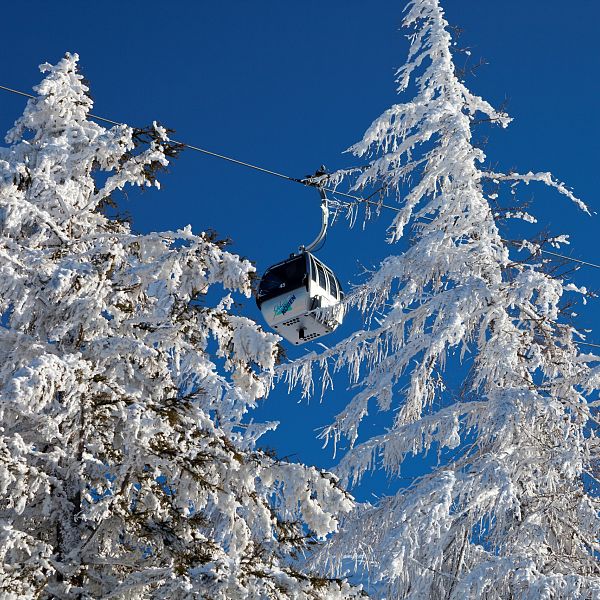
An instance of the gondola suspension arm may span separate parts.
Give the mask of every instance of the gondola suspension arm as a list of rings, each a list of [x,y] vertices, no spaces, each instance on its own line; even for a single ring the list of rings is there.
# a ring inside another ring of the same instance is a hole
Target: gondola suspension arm
[[[327,232],[329,215],[327,192],[321,187],[317,187],[321,197],[321,204],[322,218],[321,229],[318,235],[313,242],[306,246],[301,246],[299,250],[302,252],[309,252],[318,247],[325,237]]]

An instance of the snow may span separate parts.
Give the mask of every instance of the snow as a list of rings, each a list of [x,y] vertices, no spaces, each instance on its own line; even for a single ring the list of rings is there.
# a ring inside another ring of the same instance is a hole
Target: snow
[[[338,528],[340,516],[352,510],[353,502],[334,480],[314,468],[277,460],[256,449],[257,439],[275,424],[253,424],[247,414],[267,392],[279,350],[278,336],[264,331],[251,320],[231,313],[233,294],[250,295],[251,263],[225,250],[208,235],[193,232],[191,228],[140,235],[104,214],[102,201],[125,186],[158,186],[156,171],[167,164],[168,132],[156,123],[148,131],[149,145],[139,148],[129,127],[118,125],[108,130],[88,120],[92,102],[77,70],[77,55],[67,55],[56,65],[43,64],[47,76],[7,137],[9,147],[0,149],[0,303],[4,326],[0,330],[0,556],[0,595],[4,598],[209,598],[228,600],[250,598],[355,598],[361,589],[308,570],[293,558],[313,537],[324,539]],[[215,304],[197,302],[212,289],[223,294]]]
[[[472,122],[481,117],[506,128],[512,119],[471,93],[455,74],[448,28],[439,0],[411,0],[403,24],[411,30],[409,57],[398,73],[399,93],[415,96],[393,106],[376,119],[350,151],[358,157],[373,157],[358,177],[355,189],[384,187],[401,199],[399,214],[390,225],[390,244],[411,233],[409,249],[389,255],[367,281],[348,294],[345,307],[361,309],[367,323],[377,313],[377,327],[357,332],[335,346],[279,367],[279,375],[311,394],[314,369],[322,369],[325,386],[332,371],[347,370],[357,394],[322,433],[337,446],[346,438],[350,447],[335,469],[344,484],[353,485],[372,469],[382,468],[392,477],[399,474],[408,455],[422,457],[433,451],[443,458],[431,470],[394,495],[352,512],[315,561],[340,574],[350,560],[357,561],[386,598],[429,598],[584,598],[600,596],[598,571],[599,501],[582,483],[597,461],[596,423],[586,399],[598,390],[598,358],[578,351],[578,332],[561,318],[565,291],[586,294],[586,290],[543,271],[543,266],[512,261],[483,185],[487,180],[514,193],[518,185],[539,182],[561,193],[587,213],[587,206],[548,172],[504,173],[488,170],[484,153],[472,144]],[[373,405],[394,415],[385,434],[372,437],[360,427]],[[443,377],[452,368],[463,380],[455,395],[449,394]],[[520,247],[538,256],[542,246],[525,240]],[[533,217],[519,210],[506,215],[532,221]],[[568,238],[559,235],[549,243],[564,244]]]

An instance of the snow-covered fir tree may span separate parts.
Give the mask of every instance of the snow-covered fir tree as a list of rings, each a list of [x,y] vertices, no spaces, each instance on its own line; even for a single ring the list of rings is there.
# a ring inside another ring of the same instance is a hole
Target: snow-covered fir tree
[[[232,298],[224,291],[214,307],[195,301],[211,288],[250,293],[251,264],[228,252],[210,236],[193,234],[190,227],[178,231],[137,235],[102,209],[112,193],[126,185],[156,185],[155,170],[165,164],[172,147],[163,128],[156,125],[149,131],[148,146],[139,147],[139,133],[124,125],[107,129],[88,119],[92,103],[77,68],[77,55],[68,55],[55,66],[43,65],[46,76],[7,138],[9,146],[0,150],[0,492],[0,597],[4,599],[45,598],[221,598],[350,598],[360,594],[345,583],[299,571],[292,558],[311,540],[329,535],[353,504],[331,475],[300,465],[278,461],[256,449],[255,442],[266,428],[244,423],[244,415],[266,391],[258,375],[272,370],[278,353],[277,337],[230,311]]]
[[[323,435],[330,439],[348,438],[351,446],[337,470],[350,485],[371,469],[381,467],[397,477],[407,457],[439,453],[438,466],[375,506],[361,507],[344,523],[325,556],[333,568],[341,568],[348,559],[362,561],[386,598],[437,599],[546,599],[600,598],[599,500],[589,490],[590,450],[595,443],[596,420],[586,399],[600,387],[597,359],[578,348],[579,333],[561,313],[565,294],[586,294],[585,290],[547,273],[540,245],[525,241],[511,247],[502,237],[492,202],[536,180],[556,189],[586,211],[585,205],[548,173],[498,173],[485,168],[485,155],[471,140],[475,120],[509,125],[509,117],[469,91],[456,73],[451,50],[453,43],[439,0],[411,0],[403,24],[411,29],[408,61],[398,72],[399,92],[412,97],[378,117],[352,152],[372,159],[359,173],[355,189],[385,188],[399,193],[399,210],[390,228],[390,242],[399,241],[410,228],[411,240],[406,252],[389,256],[347,300],[375,318],[376,327],[355,333],[326,353],[309,356],[286,368],[289,377],[310,386],[315,363],[325,370],[349,367],[359,391]],[[371,408],[393,411],[393,421],[384,435],[360,438],[359,425]],[[502,215],[532,221],[522,210]]]

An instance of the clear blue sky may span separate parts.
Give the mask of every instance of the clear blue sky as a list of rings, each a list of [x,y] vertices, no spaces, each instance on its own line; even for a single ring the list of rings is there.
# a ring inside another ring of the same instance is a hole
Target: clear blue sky
[[[96,114],[142,126],[156,119],[177,131],[177,138],[299,177],[312,172],[324,162],[331,170],[352,163],[341,151],[359,139],[370,122],[397,99],[392,75],[406,56],[406,40],[398,29],[404,5],[403,0],[346,0],[179,2],[46,2],[30,0],[25,10],[14,1],[3,6],[3,59],[0,71],[0,84],[28,91],[40,79],[37,64],[57,61],[65,51],[79,52],[84,73],[90,79]],[[498,106],[508,97],[508,112],[516,119],[508,130],[495,130],[485,151],[500,169],[551,170],[597,211],[599,122],[598,111],[600,56],[597,45],[598,1],[524,0],[447,0],[448,20],[464,30],[458,45],[470,47],[473,63],[483,58],[488,64],[467,80],[473,90]],[[259,270],[279,260],[313,237],[320,224],[316,192],[187,151],[162,179],[163,191],[130,195],[124,206],[133,216],[138,231],[174,229],[191,223],[195,230],[211,228],[233,239],[233,250],[256,261]],[[312,430],[323,425],[349,399],[342,379],[323,405],[316,399],[307,406],[281,388],[259,410],[257,418],[283,420],[280,430],[265,441],[281,454],[328,467],[332,462],[330,450],[322,452]],[[365,229],[349,229],[342,223],[332,229],[320,257],[336,270],[344,285],[357,280],[362,265],[375,265],[392,250],[382,242],[391,217],[388,213]],[[531,187],[541,227],[573,236],[572,254],[600,263],[597,218],[588,218],[562,198]],[[23,99],[0,91],[0,129],[7,130],[24,107]],[[596,328],[595,340],[600,342],[600,322],[595,301],[582,312],[581,326]],[[600,288],[600,270],[585,269],[576,278],[594,289]],[[391,489],[376,478],[360,492],[361,497]],[[361,320],[355,314],[327,343],[349,333]],[[243,313],[260,320],[252,301],[247,301]],[[303,351],[290,349],[291,357]],[[380,427],[377,417],[371,427]]]

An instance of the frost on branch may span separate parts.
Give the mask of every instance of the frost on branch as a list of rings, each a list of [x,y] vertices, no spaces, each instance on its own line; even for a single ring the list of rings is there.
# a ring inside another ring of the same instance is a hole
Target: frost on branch
[[[164,129],[156,124],[144,134],[149,144],[139,147],[140,134],[125,125],[106,129],[87,119],[92,103],[76,67],[77,55],[68,55],[55,66],[43,65],[47,75],[8,137],[9,147],[0,149],[0,408],[0,597],[5,598],[298,598],[351,598],[360,593],[344,582],[326,579],[301,570],[293,558],[313,537],[324,538],[338,527],[338,514],[350,511],[352,503],[335,481],[314,469],[277,461],[257,450],[254,442],[268,426],[249,425],[243,417],[266,392],[260,375],[274,370],[278,337],[261,330],[254,322],[231,313],[228,294],[214,307],[195,302],[213,286],[248,295],[253,267],[203,234],[195,235],[189,227],[177,231],[134,235],[125,223],[107,218],[101,209],[112,193],[126,186],[158,185],[154,175],[173,151]],[[225,360],[219,368],[215,356]]]
[[[508,126],[510,119],[473,94],[457,78],[450,49],[452,42],[439,0],[411,0],[403,24],[411,29],[409,59],[398,73],[399,92],[415,97],[384,112],[351,150],[358,156],[374,156],[357,180],[356,188],[384,187],[399,194],[399,212],[390,229],[390,241],[397,241],[411,226],[411,242],[405,253],[389,256],[347,300],[376,320],[378,326],[358,332],[328,351],[301,359],[283,369],[291,381],[310,389],[314,364],[322,368],[325,382],[330,371],[348,367],[358,392],[322,435],[329,440],[349,439],[350,447],[336,470],[345,482],[354,483],[372,468],[384,468],[391,476],[401,474],[406,457],[438,453],[438,465],[392,497],[349,515],[322,555],[333,571],[338,573],[353,558],[363,564],[386,598],[436,599],[579,598],[600,597],[599,498],[589,491],[594,475],[592,456],[597,452],[596,410],[586,399],[600,388],[596,356],[580,353],[576,341],[584,337],[562,315],[565,294],[585,294],[585,290],[554,277],[537,265],[515,259],[501,236],[488,199],[499,197],[488,186],[510,184],[541,182],[567,196],[585,210],[585,205],[548,173],[507,174],[482,169],[486,155],[471,142],[475,118]],[[377,409],[394,414],[387,432],[371,438],[360,427],[369,412]],[[539,244],[515,244],[538,254]]]

